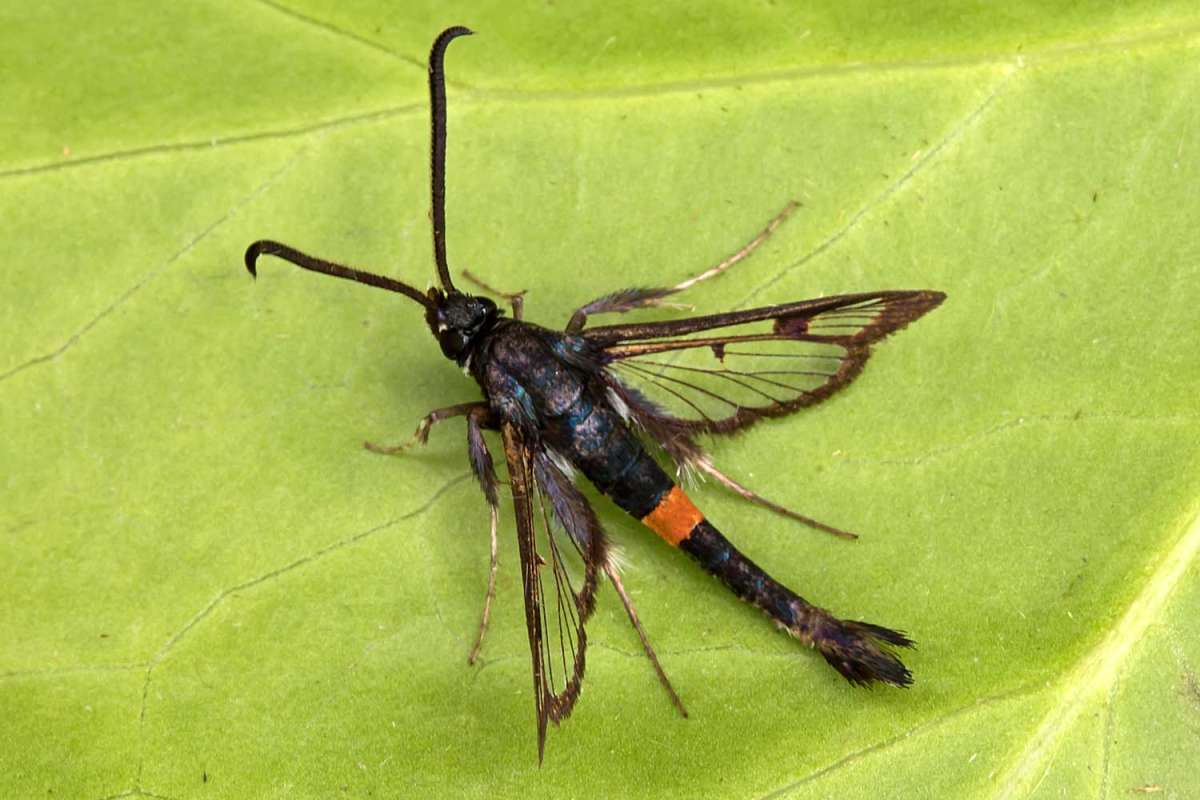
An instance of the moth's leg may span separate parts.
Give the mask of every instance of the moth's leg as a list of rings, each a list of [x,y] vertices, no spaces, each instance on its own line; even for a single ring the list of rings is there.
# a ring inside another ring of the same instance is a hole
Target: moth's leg
[[[665,305],[663,298],[685,290],[698,283],[718,275],[748,256],[770,236],[775,230],[799,205],[796,201],[791,201],[746,245],[716,265],[671,287],[626,289],[603,296],[577,309],[572,316],[566,328],[567,333],[576,333],[583,329],[588,316],[603,313],[622,313],[648,306]]]
[[[475,276],[469,270],[464,270],[463,275],[466,279],[488,293],[507,300],[512,305],[513,318],[519,320],[523,320],[523,299],[528,290],[523,290],[513,293],[503,292],[492,287]]]
[[[421,421],[411,439],[403,444],[392,446],[381,445],[368,441],[364,442],[364,447],[373,452],[389,455],[394,455],[402,452],[417,444],[423,444],[427,443],[429,432],[432,426],[438,422],[453,417],[473,414],[480,409],[487,413],[490,420],[490,409],[486,402],[475,401],[434,410],[425,416]]]
[[[644,650],[652,665],[661,683],[668,694],[673,704],[684,718],[688,717],[687,711],[664,671],[644,631],[631,599],[625,589],[617,571],[611,562],[606,562],[605,570],[618,594],[629,618],[639,637]]]
[[[498,506],[497,480],[492,459],[482,434],[484,427],[495,427],[489,409],[485,406],[468,413],[467,428],[469,460],[489,506],[490,518],[490,566],[481,621],[475,643],[468,658],[468,664],[474,664],[480,652],[490,617],[491,606],[495,595],[495,585],[498,563],[498,553],[497,532],[499,511]]]
[[[491,606],[495,595],[495,584],[498,565],[498,544],[497,533],[499,509],[493,504],[490,508],[490,565],[482,615],[475,643],[468,658],[468,664],[473,665],[479,656],[490,617]]]
[[[788,202],[782,210],[752,239],[740,249],[713,267],[674,286],[670,291],[675,292],[682,291],[702,281],[715,277],[748,256],[772,235],[777,228],[799,207],[799,203],[793,200]]]
[[[473,664],[478,656],[489,620],[492,601],[495,593],[495,584],[498,562],[498,544],[497,540],[498,508],[497,480],[492,459],[482,435],[483,429],[495,429],[497,425],[488,403],[477,401],[435,410],[422,419],[412,439],[403,445],[388,447],[366,442],[365,446],[372,451],[387,454],[399,453],[416,443],[426,444],[429,431],[433,424],[445,419],[458,416],[467,416],[468,453],[472,469],[479,482],[489,506],[490,516],[490,567],[480,628],[468,660],[468,664]]]
[[[820,531],[842,538],[851,540],[859,538],[856,534],[827,525],[809,517],[800,514],[765,498],[757,494],[715,468],[707,456],[689,461],[689,465],[699,469],[710,475],[727,488],[748,500],[783,516],[794,520]]]

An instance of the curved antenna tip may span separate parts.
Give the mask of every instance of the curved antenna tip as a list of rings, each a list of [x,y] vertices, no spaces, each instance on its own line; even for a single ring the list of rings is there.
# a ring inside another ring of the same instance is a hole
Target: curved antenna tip
[[[248,272],[255,278],[257,278],[256,263],[258,256],[267,251],[270,243],[264,240],[260,240],[252,243],[247,249],[244,256],[244,263]]]

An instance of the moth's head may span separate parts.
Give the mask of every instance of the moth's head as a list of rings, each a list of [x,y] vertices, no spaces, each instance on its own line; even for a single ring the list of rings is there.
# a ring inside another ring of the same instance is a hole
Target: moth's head
[[[501,314],[495,303],[488,298],[464,294],[456,291],[447,293],[432,287],[427,295],[432,302],[427,306],[426,319],[432,333],[438,341],[444,355],[460,364],[464,364],[482,335],[491,329]]]

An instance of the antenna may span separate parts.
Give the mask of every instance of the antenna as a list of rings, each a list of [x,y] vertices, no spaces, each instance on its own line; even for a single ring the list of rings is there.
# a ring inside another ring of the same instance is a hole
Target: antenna
[[[446,106],[443,64],[445,49],[454,38],[474,33],[464,26],[454,26],[443,31],[435,40],[429,58],[429,79],[432,125],[432,176],[431,183],[434,250],[439,279],[447,294],[459,294],[451,280],[445,252],[445,184]],[[251,244],[245,254],[245,265],[249,272],[256,277],[256,262],[260,255],[275,256],[305,269],[400,293],[421,304],[429,311],[436,309],[438,292],[431,289],[429,295],[403,282],[311,256],[284,244],[271,240],[260,240]]]
[[[432,131],[431,166],[432,224],[435,260],[441,285],[450,294],[458,291],[452,283],[446,257],[445,232],[445,162],[446,140],[446,105],[443,60],[445,51],[452,40],[460,36],[470,35],[474,32],[464,26],[454,26],[443,31],[435,40],[429,58],[429,79]]]
[[[343,265],[310,256],[281,243],[270,240],[260,240],[251,244],[245,254],[245,266],[252,276],[257,277],[256,266],[257,257],[264,254],[275,256],[308,270],[341,278],[400,293],[420,303],[427,309],[433,309],[433,300],[415,288],[397,280],[351,268]]]

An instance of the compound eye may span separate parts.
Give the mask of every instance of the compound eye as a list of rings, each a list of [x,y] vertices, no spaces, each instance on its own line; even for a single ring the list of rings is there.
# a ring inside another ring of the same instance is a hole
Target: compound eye
[[[455,329],[449,329],[439,334],[439,343],[443,353],[447,358],[456,359],[462,352],[465,349],[467,340],[463,332]]]

